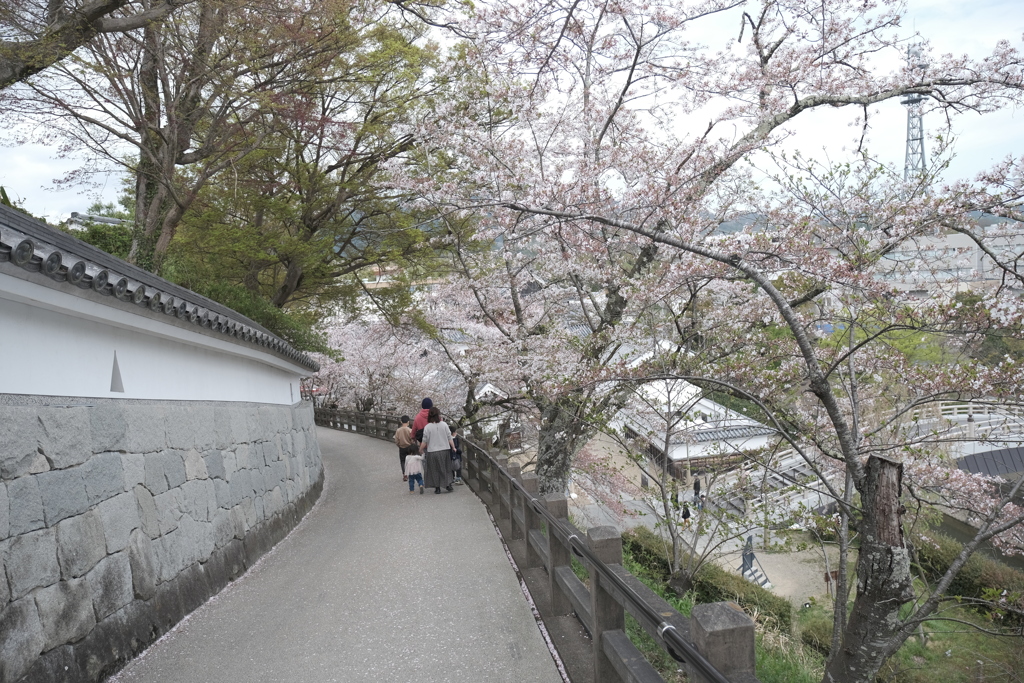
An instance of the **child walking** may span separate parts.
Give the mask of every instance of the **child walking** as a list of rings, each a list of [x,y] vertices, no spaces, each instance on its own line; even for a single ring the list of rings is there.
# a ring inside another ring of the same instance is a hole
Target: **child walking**
[[[404,474],[407,478],[409,486],[410,493],[414,493],[417,482],[419,486],[419,493],[423,494],[424,490],[423,479],[423,463],[424,457],[416,453],[411,453],[405,457],[404,469]]]
[[[403,472],[403,480],[407,480],[405,474],[405,460],[408,454],[415,452],[418,446],[414,440],[409,417],[404,414],[401,418],[401,426],[397,429],[393,438],[399,449],[400,466]]]

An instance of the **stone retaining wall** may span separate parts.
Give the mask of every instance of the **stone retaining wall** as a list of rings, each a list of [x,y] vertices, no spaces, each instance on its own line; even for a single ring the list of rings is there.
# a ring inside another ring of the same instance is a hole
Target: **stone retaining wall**
[[[318,498],[324,481],[311,404],[286,406],[240,403],[133,401],[0,396],[0,597],[0,682],[97,681],[115,670],[243,572],[293,528]]]

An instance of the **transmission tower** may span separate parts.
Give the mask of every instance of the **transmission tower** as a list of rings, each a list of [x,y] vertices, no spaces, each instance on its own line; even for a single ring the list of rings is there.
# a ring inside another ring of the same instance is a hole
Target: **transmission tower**
[[[922,116],[922,104],[926,96],[914,93],[905,96],[901,103],[907,107],[907,124],[906,149],[904,177],[907,181],[924,173],[926,169],[925,158],[924,135]],[[922,72],[929,66],[924,60],[923,52],[919,46],[910,46],[907,52],[908,62],[911,68]]]

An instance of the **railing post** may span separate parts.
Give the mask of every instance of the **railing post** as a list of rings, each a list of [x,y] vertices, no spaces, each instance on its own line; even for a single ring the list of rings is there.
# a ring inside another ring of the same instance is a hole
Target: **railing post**
[[[547,530],[548,556],[548,563],[547,570],[549,581],[550,609],[552,616],[559,616],[569,614],[573,610],[568,598],[562,591],[557,582],[556,569],[560,567],[569,567],[571,563],[569,547],[559,538],[553,529],[549,526]],[[566,496],[560,493],[546,495],[543,501],[549,513],[557,520],[568,522],[568,504]]]
[[[694,605],[691,615],[691,636],[696,647],[701,653],[718,671],[731,680],[743,680],[747,674],[751,680],[755,680],[755,641],[753,620],[733,601]],[[695,683],[706,683],[706,679],[690,666],[689,680]]]
[[[517,509],[522,505],[521,497],[512,480],[521,481],[521,466],[517,464],[508,464],[507,469],[510,478],[508,482],[509,516],[510,514],[510,540],[517,540],[525,537],[524,529],[520,525],[515,514]]]
[[[593,630],[592,634],[592,645],[595,683],[619,683],[621,679],[612,663],[608,659],[604,651],[603,634],[607,631],[625,631],[624,608],[616,600],[604,584],[604,581],[595,567],[588,567],[590,578],[591,609]],[[591,527],[587,532],[589,548],[604,565],[622,565],[622,540],[618,529],[612,526]]]
[[[480,471],[480,490],[478,493],[490,511],[492,515],[497,512],[495,504],[495,493],[496,489],[495,468],[490,450],[486,449],[481,456],[480,460],[481,464]]]
[[[496,517],[499,527],[503,526],[510,517],[510,512],[509,503],[506,503],[504,494],[508,493],[508,483],[500,470],[507,468],[508,463],[508,459],[506,455],[500,454],[494,458],[498,466],[493,471],[492,481],[494,486],[492,494],[498,513]],[[507,527],[502,531],[508,531]]]
[[[476,447],[467,444],[464,450],[464,478],[468,487],[479,495],[480,493],[480,479],[479,474],[481,458],[480,454]]]
[[[540,529],[540,515],[533,509],[533,502],[537,497],[539,489],[539,479],[534,471],[522,475],[521,482],[528,495],[523,502],[524,519],[525,523],[524,534],[526,541],[526,555],[525,568],[532,568],[543,566],[543,560],[530,541],[531,531]]]

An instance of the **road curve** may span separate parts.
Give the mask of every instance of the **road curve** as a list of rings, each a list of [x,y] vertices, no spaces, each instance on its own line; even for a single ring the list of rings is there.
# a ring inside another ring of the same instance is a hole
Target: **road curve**
[[[359,682],[558,683],[562,682],[483,505],[467,487],[459,486],[450,494],[410,494],[401,479],[396,448],[387,442],[318,427],[327,481],[321,499],[298,527],[251,570],[200,608],[110,680],[120,683]]]

